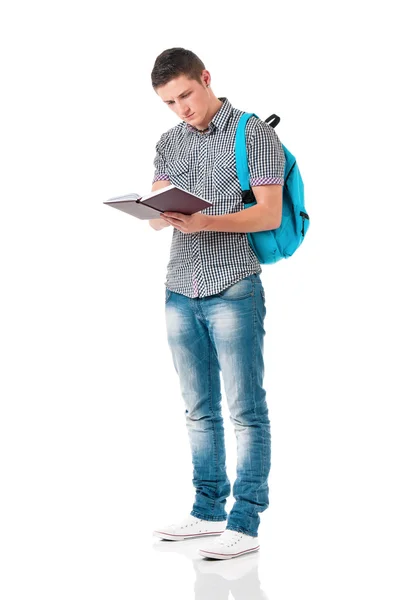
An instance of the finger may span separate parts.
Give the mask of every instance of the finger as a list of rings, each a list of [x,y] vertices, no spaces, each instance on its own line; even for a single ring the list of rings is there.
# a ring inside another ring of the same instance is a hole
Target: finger
[[[170,218],[164,220],[168,222],[168,223],[174,227],[177,227],[179,223],[177,220]]]
[[[183,221],[185,216],[180,213],[174,212],[171,213],[163,213],[167,218],[171,218],[179,221]]]

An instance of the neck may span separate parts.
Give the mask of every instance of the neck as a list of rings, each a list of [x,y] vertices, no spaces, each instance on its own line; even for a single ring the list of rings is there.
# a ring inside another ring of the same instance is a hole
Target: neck
[[[207,113],[205,122],[201,124],[201,128],[197,127],[199,131],[204,131],[208,128],[210,123],[212,119],[215,115],[220,109],[223,103],[222,101],[217,98],[213,95],[214,100],[213,101],[209,107],[208,113]]]

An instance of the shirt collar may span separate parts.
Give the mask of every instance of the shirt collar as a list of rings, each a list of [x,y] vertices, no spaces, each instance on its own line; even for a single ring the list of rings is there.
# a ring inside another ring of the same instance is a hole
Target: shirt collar
[[[233,109],[231,104],[228,99],[224,97],[217,98],[223,102],[220,108],[209,123],[209,132],[215,128],[223,130],[227,124],[229,118]],[[187,123],[186,124],[186,128],[190,131],[199,133],[198,129]]]

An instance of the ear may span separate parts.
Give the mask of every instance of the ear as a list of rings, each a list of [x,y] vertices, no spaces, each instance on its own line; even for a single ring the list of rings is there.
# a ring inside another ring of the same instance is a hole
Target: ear
[[[211,82],[211,78],[210,73],[208,70],[204,70],[202,73],[202,80],[205,87],[209,87]]]

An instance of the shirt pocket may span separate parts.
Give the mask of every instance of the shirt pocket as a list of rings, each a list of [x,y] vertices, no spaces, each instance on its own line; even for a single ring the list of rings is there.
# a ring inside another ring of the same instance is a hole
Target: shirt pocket
[[[212,184],[215,190],[220,193],[226,195],[234,195],[242,193],[236,169],[236,160],[234,152],[226,151],[216,155],[213,165],[212,176]]]
[[[169,177],[171,183],[182,189],[189,191],[189,164],[187,159],[179,159],[174,161],[168,165]]]

